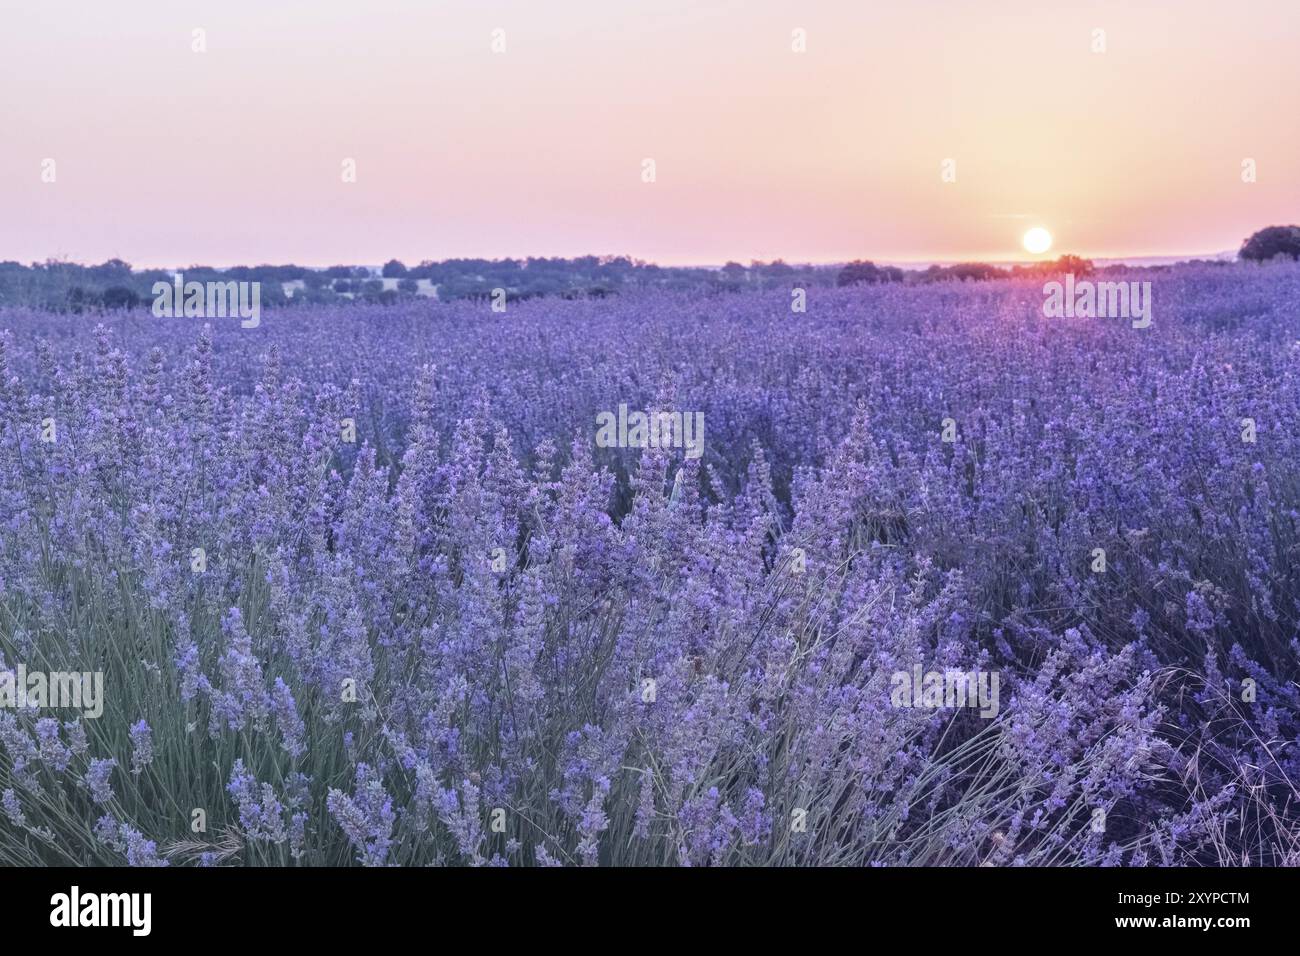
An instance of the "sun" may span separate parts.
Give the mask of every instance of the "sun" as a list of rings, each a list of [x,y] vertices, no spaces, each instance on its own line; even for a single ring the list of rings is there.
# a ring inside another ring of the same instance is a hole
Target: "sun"
[[[1025,249],[1032,254],[1039,254],[1047,252],[1052,247],[1052,235],[1043,227],[1033,227],[1025,233],[1022,241]]]

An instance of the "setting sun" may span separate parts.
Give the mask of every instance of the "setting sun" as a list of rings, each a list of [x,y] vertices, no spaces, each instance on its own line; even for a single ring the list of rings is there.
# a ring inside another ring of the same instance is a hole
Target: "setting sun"
[[[1039,254],[1047,252],[1052,247],[1052,238],[1049,232],[1041,227],[1035,227],[1026,232],[1023,238],[1024,249],[1033,254]]]

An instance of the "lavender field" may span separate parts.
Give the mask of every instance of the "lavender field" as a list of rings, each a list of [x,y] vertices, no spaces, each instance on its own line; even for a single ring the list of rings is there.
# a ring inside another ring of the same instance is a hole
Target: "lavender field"
[[[660,292],[511,303],[503,315],[474,302],[273,309],[251,330],[235,319],[156,319],[147,309],[90,316],[0,309],[0,671],[102,672],[102,715],[0,706],[0,863],[134,865],[1300,865],[1300,264],[1239,265],[1152,271],[1152,327],[1111,319],[1044,319],[1041,280],[809,289],[806,313],[792,312],[790,289],[712,295]],[[621,407],[703,414],[702,453],[598,444],[596,418]],[[898,698],[898,676],[939,671],[993,676],[987,707]]]

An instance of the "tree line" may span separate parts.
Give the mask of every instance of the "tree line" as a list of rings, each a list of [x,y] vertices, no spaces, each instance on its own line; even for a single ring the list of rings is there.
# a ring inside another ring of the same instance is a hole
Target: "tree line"
[[[270,307],[345,302],[389,304],[435,294],[440,301],[491,297],[501,288],[510,302],[542,296],[602,297],[642,288],[686,289],[731,293],[746,289],[803,288],[901,282],[981,281],[1072,272],[1079,276],[1094,271],[1093,262],[1070,254],[1048,262],[1008,266],[974,262],[910,270],[859,259],[843,265],[795,265],[781,261],[728,262],[720,268],[697,266],[661,266],[626,256],[425,260],[411,267],[394,258],[378,268],[341,264],[320,269],[294,265],[261,265],[218,268],[195,264],[182,269],[186,281],[260,281],[262,304]],[[23,306],[68,312],[132,308],[151,301],[155,282],[172,282],[172,270],[138,269],[116,257],[94,266],[52,259],[26,266],[14,261],[0,262],[0,306]],[[1243,242],[1238,258],[1253,262],[1300,259],[1300,225],[1264,227]]]

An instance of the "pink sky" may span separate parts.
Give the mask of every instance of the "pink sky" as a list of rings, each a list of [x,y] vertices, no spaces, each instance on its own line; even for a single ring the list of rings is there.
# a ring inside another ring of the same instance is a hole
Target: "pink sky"
[[[1257,227],[1300,221],[1300,7],[1296,0],[906,1],[458,0],[224,0],[220,3],[179,0],[8,0],[0,10],[0,259],[100,261],[116,255],[140,266],[284,262],[317,265],[474,256],[625,254],[658,262],[920,260],[1023,258],[1019,237],[1032,225],[1051,230],[1057,252],[1114,257],[1232,250]],[[191,51],[195,28],[206,30],[207,53]],[[341,181],[345,158],[356,159],[357,182]],[[956,182],[941,181],[941,162],[955,159]],[[806,53],[791,50],[794,29],[806,30]],[[1094,28],[1105,30],[1106,52],[1091,52]],[[1246,158],[1256,161],[1257,182],[1241,181]],[[645,158],[656,163],[656,182],[641,181]],[[55,160],[55,182],[41,182],[45,159]],[[497,27],[505,31],[505,53],[490,48]]]

